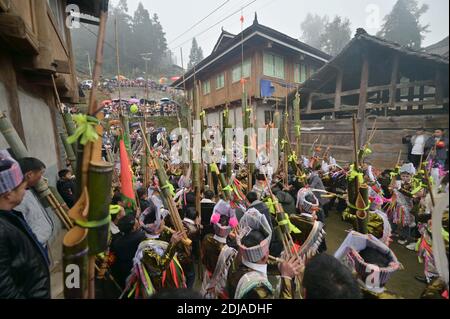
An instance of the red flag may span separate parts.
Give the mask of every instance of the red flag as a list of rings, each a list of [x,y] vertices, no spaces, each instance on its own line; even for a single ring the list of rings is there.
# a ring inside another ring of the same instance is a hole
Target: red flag
[[[244,22],[244,17],[245,16],[241,15],[240,20],[243,25]]]
[[[120,166],[121,168],[120,173],[121,191],[124,201],[127,205],[127,207],[131,207],[136,203],[135,194],[133,188],[133,184],[132,171],[123,137],[120,141]]]

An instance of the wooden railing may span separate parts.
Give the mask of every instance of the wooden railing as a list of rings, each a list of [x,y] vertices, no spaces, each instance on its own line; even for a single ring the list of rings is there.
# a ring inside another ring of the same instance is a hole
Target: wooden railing
[[[436,87],[435,81],[431,80],[421,81],[395,84],[395,88],[389,84],[369,87],[367,89],[367,93],[384,92],[389,91],[388,102],[380,103],[366,102],[366,109],[383,109],[419,106],[420,107],[432,105],[441,106],[449,103],[449,99],[441,97],[437,89],[434,94],[425,93],[424,86]],[[341,97],[355,96],[360,94],[360,89],[354,89],[340,92],[327,94],[319,93],[311,93],[308,102],[307,108],[301,113],[306,114],[335,113],[342,112],[352,112],[358,110],[358,105],[345,105],[341,103]],[[414,89],[416,88],[420,88],[420,94],[409,93],[403,96],[398,96],[396,92],[402,89]],[[334,107],[322,108],[321,109],[315,108],[317,102],[327,100],[333,101]],[[381,94],[379,98],[368,98],[372,101],[377,100],[387,100],[386,95],[381,98]]]

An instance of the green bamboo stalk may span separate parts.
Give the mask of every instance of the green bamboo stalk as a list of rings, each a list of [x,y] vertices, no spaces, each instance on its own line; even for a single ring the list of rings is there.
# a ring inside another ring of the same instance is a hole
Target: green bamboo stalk
[[[60,132],[60,137],[63,144],[64,148],[66,152],[67,157],[71,164],[72,170],[75,171],[77,166],[76,157],[72,147],[67,141],[67,137],[66,133],[62,132],[61,134]]]
[[[0,111],[0,130],[6,141],[14,153],[17,159],[18,158],[28,157],[28,152],[25,146],[14,127],[12,125],[10,121],[4,113]]]
[[[75,225],[65,236],[63,240],[63,269],[64,291],[64,299],[87,299],[88,277],[88,230]],[[73,264],[77,266],[80,274],[79,278],[71,278],[72,272],[67,272]],[[79,281],[79,285],[73,285],[71,284],[74,279]]]
[[[369,192],[368,187],[366,184],[362,184],[364,185],[360,185],[358,196],[356,203],[356,206],[358,209],[356,214],[357,218],[357,231],[363,234],[368,234],[368,224],[369,218],[368,211],[365,207],[369,204],[369,200],[368,196]]]
[[[113,170],[113,164],[106,162],[95,162],[91,161],[89,166],[88,185],[89,199],[90,197],[88,220],[90,222],[96,222],[105,220],[109,215],[109,206],[111,199],[111,189]],[[96,227],[90,227],[88,234],[89,254],[90,256],[94,256],[105,251],[108,246],[109,226],[109,222]]]
[[[75,124],[73,120],[72,116],[70,112],[65,112],[62,117],[65,124],[65,126],[67,133],[68,136],[72,136],[75,133],[76,129]],[[71,145],[73,152],[75,155],[77,151],[77,143],[75,143]]]
[[[301,129],[300,110],[300,95],[297,90],[297,92],[295,98],[293,107],[294,111],[295,134],[296,140],[296,154],[298,159],[302,158],[301,157],[301,132],[300,127]]]

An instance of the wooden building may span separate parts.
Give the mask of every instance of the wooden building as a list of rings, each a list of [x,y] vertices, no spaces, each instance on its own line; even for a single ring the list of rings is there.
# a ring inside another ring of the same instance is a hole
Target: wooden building
[[[222,125],[220,115],[226,105],[230,107],[230,120],[234,127],[242,127],[242,113],[241,104],[242,92],[241,75],[245,80],[245,89],[254,112],[255,127],[262,127],[271,120],[276,106],[281,104],[292,90],[300,85],[317,70],[323,66],[331,57],[325,53],[266,26],[259,24],[256,15],[252,25],[245,29],[242,33],[235,35],[223,30],[211,54],[178,80],[174,82],[171,86],[186,89],[188,100],[192,100],[194,84],[196,81],[200,88],[199,100],[201,107],[207,112],[208,126]]]
[[[54,77],[58,93],[64,103],[75,104],[80,102],[70,31],[66,24],[68,15],[66,11],[69,4],[77,5],[82,15],[82,21],[95,24],[100,14],[100,0],[0,0],[0,111],[9,118],[28,151],[29,156],[39,158],[46,166],[46,175],[50,185],[55,186],[57,179],[57,172],[66,167],[65,162],[66,157],[59,133],[62,128],[62,120],[57,105],[52,76]],[[61,259],[61,240],[57,240],[61,230],[60,222],[48,207],[49,215],[53,219],[52,236],[49,245],[53,262]],[[0,148],[6,150],[9,146],[0,133]]]
[[[0,109],[11,121],[28,150],[30,155],[41,159],[47,166],[50,184],[55,185],[57,171],[65,167],[62,144],[58,133],[59,111],[56,104],[56,99],[52,76],[54,77],[57,89],[62,102],[66,103],[75,104],[80,102],[70,31],[67,25],[68,11],[67,6],[72,5],[78,6],[84,22],[95,23],[95,19],[99,17],[100,1],[74,0],[0,0]],[[7,147],[6,143],[0,135],[0,147]],[[89,21],[85,19],[91,17]]]
[[[399,149],[403,149],[404,159],[407,155],[407,147],[402,144],[402,137],[414,133],[415,129],[425,127],[430,133],[437,128],[448,128],[449,78],[449,64],[448,55],[433,54],[425,51],[416,51],[370,35],[364,29],[358,29],[356,35],[340,54],[330,61],[303,84],[299,91],[301,95],[301,115],[303,129],[302,142],[303,152],[309,153],[311,145],[321,135],[321,145],[329,147],[338,160],[347,161],[352,160],[352,132],[351,117],[356,113],[358,118],[358,139],[360,146],[366,142],[367,130],[371,128],[376,117],[378,131],[372,143],[373,155],[371,159],[374,164],[385,169],[395,165]],[[313,128],[320,130],[306,131]]]

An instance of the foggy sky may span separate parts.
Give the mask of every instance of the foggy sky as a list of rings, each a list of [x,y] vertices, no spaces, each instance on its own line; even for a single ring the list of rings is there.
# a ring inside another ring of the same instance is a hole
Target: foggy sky
[[[370,34],[376,33],[380,29],[375,27],[379,20],[379,25],[383,23],[383,19],[391,10],[397,0],[278,0],[258,0],[243,10],[245,20],[244,29],[252,23],[256,10],[259,23],[275,29],[295,38],[299,38],[301,34],[300,24],[308,13],[332,16],[338,15],[349,18],[351,22],[352,38],[357,28],[362,27]],[[183,50],[184,66],[186,67],[193,37],[253,0],[231,0],[218,11],[212,15],[188,33],[177,40],[172,41],[227,0],[128,0],[129,14],[133,15],[138,3],[142,2],[151,15],[157,13],[166,35],[170,50],[174,52],[178,59],[177,63],[181,65],[180,54],[180,46]],[[421,17],[421,23],[430,25],[429,32],[423,42],[423,46],[427,46],[437,42],[448,36],[449,20],[449,0],[419,0],[419,4],[425,3],[429,5],[429,10]],[[205,57],[209,55],[221,32],[222,27],[226,30],[235,34],[241,32],[240,11],[201,35],[197,36],[197,41],[203,49]],[[117,4],[118,0],[111,0],[112,4]],[[375,19],[379,11],[379,19]]]

